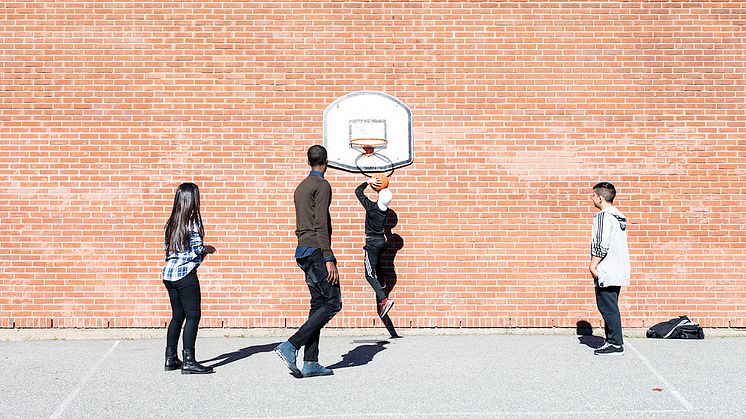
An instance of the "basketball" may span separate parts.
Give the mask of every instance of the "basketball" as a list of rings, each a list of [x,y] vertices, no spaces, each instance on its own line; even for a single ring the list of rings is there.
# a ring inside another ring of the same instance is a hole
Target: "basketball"
[[[378,178],[380,181],[380,186],[377,187],[373,185],[371,185],[372,189],[377,192],[388,187],[389,183],[388,177],[382,174],[378,174],[378,175],[371,176],[374,178]]]

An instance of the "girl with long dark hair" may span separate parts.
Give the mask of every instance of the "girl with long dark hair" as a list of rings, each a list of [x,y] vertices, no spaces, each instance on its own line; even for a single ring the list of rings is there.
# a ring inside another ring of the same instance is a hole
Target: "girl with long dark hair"
[[[181,374],[197,374],[212,373],[213,369],[198,363],[195,358],[195,344],[201,313],[201,297],[197,271],[206,254],[214,253],[216,248],[203,244],[204,231],[200,211],[199,187],[192,183],[182,183],[177,189],[170,217],[164,228],[165,234],[164,242],[166,257],[162,275],[163,283],[168,291],[172,312],[172,318],[168,327],[165,357],[165,371],[181,369]],[[183,364],[177,355],[178,341],[182,326],[185,321],[183,337]]]

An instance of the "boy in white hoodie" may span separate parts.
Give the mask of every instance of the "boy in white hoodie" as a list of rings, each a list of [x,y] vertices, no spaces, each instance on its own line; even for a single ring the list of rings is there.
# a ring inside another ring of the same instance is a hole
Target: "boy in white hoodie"
[[[613,204],[616,194],[615,186],[607,182],[600,182],[593,187],[592,199],[595,207],[601,211],[594,217],[590,252],[591,258],[589,269],[594,281],[597,306],[605,322],[605,331],[606,343],[593,352],[597,355],[624,355],[621,317],[618,305],[619,294],[622,286],[628,286],[630,282],[630,263],[626,233],[627,227],[627,219]]]

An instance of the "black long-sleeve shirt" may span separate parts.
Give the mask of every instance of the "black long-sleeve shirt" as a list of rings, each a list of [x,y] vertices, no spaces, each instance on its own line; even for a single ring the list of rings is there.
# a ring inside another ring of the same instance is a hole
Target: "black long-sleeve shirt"
[[[356,188],[355,193],[358,199],[366,211],[365,226],[365,232],[366,236],[375,236],[384,237],[384,226],[386,217],[388,213],[388,208],[384,211],[380,210],[376,202],[374,202],[367,197],[364,192],[369,183],[365,182]]]

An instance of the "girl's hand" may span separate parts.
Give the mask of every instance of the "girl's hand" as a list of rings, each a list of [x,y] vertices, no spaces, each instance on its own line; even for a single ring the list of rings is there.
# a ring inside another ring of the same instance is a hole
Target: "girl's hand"
[[[378,187],[381,183],[380,178],[373,176],[368,179],[367,182],[369,185]]]
[[[208,254],[212,254],[216,252],[216,250],[213,246],[209,245],[205,245],[205,253]]]

